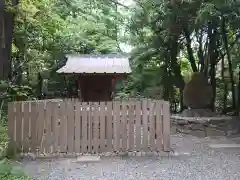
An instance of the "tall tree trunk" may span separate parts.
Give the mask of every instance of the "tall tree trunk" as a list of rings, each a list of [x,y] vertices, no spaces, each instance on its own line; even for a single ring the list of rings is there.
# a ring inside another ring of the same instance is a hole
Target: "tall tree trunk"
[[[167,64],[165,65],[164,66],[164,70],[163,79],[162,84],[163,82],[163,99],[167,101],[169,100],[169,83],[168,78],[169,80],[168,64]]]
[[[237,111],[239,114],[240,110],[240,72],[239,70],[238,77],[238,107]],[[239,68],[240,70],[240,65]]]
[[[23,52],[19,50],[16,57],[17,66],[16,73],[17,75],[16,80],[16,84],[20,86],[22,83],[22,75],[23,71],[21,61],[22,63],[24,58],[24,54]]]
[[[6,58],[4,62],[4,77],[9,78],[10,78],[11,74],[11,58],[12,46],[13,30],[14,18],[14,14],[11,12],[9,12],[5,11],[4,20],[5,24],[4,28],[5,36],[5,43],[4,56],[2,57]]]
[[[183,29],[187,43],[187,50],[189,58],[189,61],[191,65],[193,72],[197,72],[198,71],[195,60],[193,53],[192,47],[191,46],[191,42],[189,30],[188,31],[187,27],[184,27]]]
[[[179,46],[178,41],[179,35],[181,32],[179,24],[177,22],[175,13],[177,9],[176,8],[176,0],[170,0],[170,8],[173,14],[172,15],[172,20],[169,30],[169,37],[167,41],[168,46],[168,50],[170,59],[171,68],[174,74],[176,85],[180,90],[180,92],[184,92],[183,91],[185,84],[183,77],[181,73],[181,69],[177,59],[177,57],[179,50]],[[182,97],[180,101],[181,105],[181,112],[185,107],[183,106]],[[183,96],[182,93],[181,96]]]
[[[210,63],[210,73],[211,84],[212,88],[213,96],[211,103],[211,108],[214,112],[215,108],[216,90],[216,66],[218,55],[216,44],[217,40],[216,37],[217,33],[216,29],[216,25],[213,21],[212,23],[209,23],[208,30],[209,45],[208,50],[208,55]]]
[[[4,53],[5,42],[4,38],[5,40],[4,36],[5,38],[4,29],[4,0],[0,0],[0,78],[4,78],[4,65],[3,67],[4,63],[4,56],[3,52]]]
[[[223,111],[222,111],[224,114],[227,108],[227,95],[228,89],[227,84],[225,78],[224,71],[225,73],[225,68],[224,55],[222,55],[221,59],[222,57],[221,64],[221,73],[222,81],[224,85],[224,89],[223,102]]]
[[[1,44],[0,49],[0,57],[1,57],[0,61],[3,69],[0,70],[0,78],[1,76],[5,79],[11,79],[11,60],[12,44],[13,30],[15,13],[14,11],[2,10],[4,0],[1,0],[0,9],[0,23],[1,25],[4,24],[3,28],[1,28],[0,33],[0,35],[4,34],[3,35],[4,38],[1,38],[0,43]],[[11,4],[12,3],[14,9],[16,9],[17,3],[18,5],[18,0],[11,0]],[[3,73],[1,73],[1,70],[3,70]]]
[[[222,37],[223,41],[227,56],[229,72],[230,80],[231,84],[232,98],[232,107],[234,111],[235,113],[236,111],[236,102],[235,85],[233,73],[231,58],[231,55],[229,50],[228,41],[226,26],[226,22],[224,21],[226,21],[224,16],[222,16],[222,22],[221,27]]]
[[[199,35],[197,40],[199,45],[198,50],[198,60],[199,58],[198,67],[199,72],[203,72],[204,70],[204,59],[203,48],[202,44],[204,43],[202,42],[203,36],[203,30],[201,29],[198,35]]]
[[[176,87],[180,89],[180,92],[184,92],[183,91],[185,84],[183,77],[181,73],[181,69],[179,64],[177,60],[178,51],[179,49],[178,40],[178,36],[175,35],[171,37],[169,50],[170,54],[170,57],[171,69],[174,75],[175,79],[175,83]],[[181,111],[185,109],[183,102],[183,97],[181,97],[180,100]],[[183,94],[180,95],[183,96]]]
[[[213,96],[211,103],[211,107],[212,111],[215,111],[215,107],[216,93],[216,65],[213,63],[211,63],[210,71],[211,83],[212,88]]]
[[[38,74],[38,93],[37,91],[38,97],[39,99],[43,99],[42,86],[43,88],[43,79],[40,72]]]

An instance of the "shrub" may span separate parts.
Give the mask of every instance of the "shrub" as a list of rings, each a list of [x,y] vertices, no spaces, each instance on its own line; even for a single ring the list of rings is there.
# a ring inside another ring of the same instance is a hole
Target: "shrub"
[[[7,159],[4,159],[0,161],[0,179],[3,180],[26,180],[31,178],[28,178],[25,174],[23,170],[20,166],[14,166],[11,162],[11,161]]]

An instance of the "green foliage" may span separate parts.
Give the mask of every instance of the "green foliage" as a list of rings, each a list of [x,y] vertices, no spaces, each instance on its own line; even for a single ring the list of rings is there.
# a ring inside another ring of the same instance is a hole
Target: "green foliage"
[[[6,158],[14,158],[16,154],[15,153],[15,152],[9,143],[8,133],[6,121],[6,116],[5,114],[1,114],[0,119],[0,179],[3,180],[25,180],[29,179],[25,174],[21,166],[14,164],[13,161],[12,161]],[[2,112],[2,109],[0,109],[0,112]]]
[[[32,88],[30,86],[24,85],[18,85],[11,83],[9,83],[5,81],[1,81],[0,84],[0,88],[2,92],[2,99],[3,97],[6,100],[5,103],[6,106],[8,101],[13,101],[20,97],[27,100],[34,99],[33,94]],[[3,102],[4,104],[4,101]],[[2,110],[2,107],[1,108]]]
[[[24,180],[29,179],[25,174],[21,166],[13,164],[13,162],[5,158],[6,157],[14,157],[14,155],[12,152],[10,155],[10,149],[8,141],[8,136],[7,127],[4,120],[1,119],[0,128],[0,179],[3,180]],[[3,118],[2,115],[1,118]]]
[[[131,54],[131,64],[133,71],[122,87],[118,89],[117,98],[141,97],[158,98],[163,98],[172,102],[181,102],[183,88],[190,78],[194,70],[203,71],[207,74],[216,92],[216,100],[215,104],[219,110],[235,101],[229,95],[234,91],[229,87],[240,86],[238,74],[239,68],[239,45],[237,41],[239,35],[240,11],[240,2],[232,0],[227,1],[223,0],[176,1],[172,5],[169,0],[151,1],[147,0],[135,1],[128,8],[118,2],[103,0],[66,0],[62,1],[46,0],[20,0],[17,10],[16,22],[14,28],[12,75],[11,83],[5,83],[8,94],[8,99],[12,100],[16,97],[23,99],[29,98],[33,99],[39,95],[40,83],[48,91],[54,91],[58,90],[62,92],[74,83],[72,77],[65,79],[54,72],[64,64],[64,55],[70,53],[88,54],[93,53],[116,53],[121,52],[121,42],[134,48]],[[233,81],[221,75],[221,70],[220,61],[223,57],[226,69],[234,74]],[[228,46],[230,50],[226,50],[222,28],[224,18]],[[44,78],[43,82],[39,83],[38,78],[39,73]],[[216,77],[210,72],[213,66],[216,70]],[[226,94],[228,98],[227,105],[222,102]],[[224,90],[224,82],[229,88]],[[229,61],[233,65],[229,70]],[[214,37],[211,32],[217,33]],[[225,79],[219,83],[221,78]],[[226,56],[229,52],[230,57]]]
[[[25,97],[31,95],[37,97],[39,88],[38,75],[40,73],[45,76],[47,71],[50,78],[47,77],[49,86],[54,87],[62,91],[65,87],[61,86],[66,83],[63,78],[56,75],[56,71],[59,67],[65,54],[78,53],[82,54],[97,53],[115,53],[121,51],[119,45],[119,44],[122,39],[119,30],[120,26],[125,23],[127,17],[123,15],[124,11],[117,8],[115,4],[107,1],[77,0],[56,1],[52,0],[20,0],[18,7],[18,11],[16,19],[16,23],[14,29],[14,38],[13,45],[14,49],[13,54],[13,72],[12,74],[14,87],[11,87],[11,94],[22,96]]]
[[[7,130],[6,126],[0,125],[0,158],[4,156],[5,152],[6,148],[7,150],[8,144],[8,139]],[[2,122],[1,124],[3,124]]]
[[[131,14],[131,20],[128,27],[130,34],[129,42],[134,48],[132,54],[132,58],[134,71],[126,84],[124,91],[149,97],[157,97],[156,92],[164,99],[172,101],[180,102],[181,98],[181,93],[185,83],[189,81],[195,65],[198,71],[206,71],[216,92],[216,98],[215,105],[218,110],[222,109],[230,103],[237,100],[232,97],[228,96],[227,105],[223,103],[224,94],[231,94],[232,88],[225,90],[219,81],[222,69],[219,60],[223,57],[228,71],[234,74],[233,81],[223,77],[226,84],[231,88],[231,84],[240,86],[237,70],[239,66],[239,62],[236,57],[239,53],[239,45],[236,41],[239,33],[239,27],[236,26],[240,19],[239,2],[234,0],[230,1],[221,0],[207,1],[196,1],[192,0],[188,1],[171,1],[166,0],[156,1],[143,0],[137,2],[133,8],[130,8]],[[226,20],[227,42],[230,48],[230,57],[226,56],[227,50],[224,44],[224,34],[221,30],[222,26],[223,16]],[[216,69],[216,77],[211,74],[212,63]],[[211,35],[212,30],[215,30],[216,36]],[[210,43],[214,37],[216,44]],[[229,60],[232,66],[229,70]],[[213,55],[214,50],[217,53]]]
[[[20,166],[14,166],[11,161],[7,160],[8,159],[4,159],[0,161],[0,179],[5,180],[20,180],[31,179],[29,178],[25,175],[25,174],[23,170]]]

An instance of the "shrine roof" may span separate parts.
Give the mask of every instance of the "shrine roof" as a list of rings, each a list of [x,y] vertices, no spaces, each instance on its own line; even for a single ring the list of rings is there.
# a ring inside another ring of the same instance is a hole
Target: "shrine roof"
[[[117,73],[118,74],[127,74],[131,73],[131,69],[128,56],[124,55],[110,54],[104,55],[100,54],[94,55],[91,54],[87,55],[83,54],[85,55],[68,55],[66,56],[67,60],[66,64],[58,70],[57,69],[57,73],[74,74],[74,73],[79,74],[84,74],[84,73],[88,74],[92,74],[96,73],[100,74],[104,73],[111,74]]]

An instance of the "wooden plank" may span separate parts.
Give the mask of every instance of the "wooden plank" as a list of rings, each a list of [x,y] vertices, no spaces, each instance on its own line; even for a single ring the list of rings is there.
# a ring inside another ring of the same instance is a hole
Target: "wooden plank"
[[[66,103],[68,102],[64,101],[60,103],[60,152],[67,152],[67,118]]]
[[[82,130],[81,128],[82,133],[81,146],[81,151],[82,153],[86,153],[87,152],[88,138],[88,112],[87,110],[88,106],[86,102],[83,102],[82,105]]]
[[[170,106],[169,102],[165,101],[164,100],[163,109],[163,147],[164,151],[170,151]]]
[[[93,142],[94,140],[93,145],[93,152],[97,152],[95,153],[99,152],[100,139],[99,136],[99,120],[100,116],[99,107],[99,102],[94,102],[93,118]]]
[[[105,102],[100,102],[100,151],[103,152],[104,152],[106,148],[105,143],[106,138],[105,134],[106,128],[105,129],[106,125],[106,117]]]
[[[157,151],[159,151],[163,150],[163,146],[162,139],[163,135],[161,134],[163,133],[162,130],[163,130],[162,123],[163,118],[162,117],[162,111],[163,111],[162,107],[163,109],[162,105],[162,101],[158,100],[157,102],[156,100],[156,147]]]
[[[135,142],[136,146],[136,150],[139,151],[141,150],[141,127],[142,129],[141,122],[141,103],[140,101],[136,101],[135,106],[136,104],[136,110],[135,108],[136,116],[136,120],[135,124],[136,134]]]
[[[23,102],[23,110],[24,112],[23,117],[24,115],[23,122],[23,151],[24,153],[28,153],[29,151],[30,146],[29,145],[30,141],[29,140],[29,133],[30,117],[30,103],[26,101],[27,102]]]
[[[81,151],[80,147],[81,145],[81,102],[76,102],[75,118],[75,148],[74,148],[76,153],[80,153]]]
[[[148,102],[147,100],[143,100],[142,103],[142,109],[143,123],[143,127],[142,146],[143,151],[148,151],[148,108],[147,110],[148,106]]]
[[[37,105],[38,112],[37,113],[37,123],[36,121],[37,125],[37,146],[40,152],[43,152],[43,147],[42,143],[43,145],[44,135],[43,137],[44,133],[44,129],[45,113],[45,103],[43,102],[38,102]]]
[[[120,103],[119,101],[115,101],[113,104],[114,109],[113,110],[113,118],[114,116],[113,123],[113,137],[114,135],[113,140],[114,150],[117,151],[121,150],[120,149]]]
[[[127,117],[128,119],[127,114],[128,109],[127,108],[128,104],[124,101],[122,101],[122,110],[121,125],[121,129],[122,141],[121,145],[122,151],[126,151],[127,149],[127,141],[128,143],[127,134]]]
[[[30,118],[31,124],[30,122],[31,126],[31,129],[30,127],[31,131],[30,134],[31,138],[29,139],[31,139],[31,143],[30,145],[31,151],[32,153],[36,153],[36,149],[38,144],[37,143],[37,127],[38,129],[37,124],[37,103],[35,102],[31,102],[30,106],[31,108]]]
[[[16,123],[15,118],[16,118],[15,114],[16,116],[15,102],[9,102],[8,105],[8,131],[9,145],[12,149],[13,147],[14,152],[16,151],[15,146],[15,142],[14,142],[16,139]]]
[[[67,152],[69,153],[73,153],[74,151],[74,126],[75,122],[74,115],[75,114],[74,109],[74,102],[72,101],[68,101],[67,104]]]
[[[55,102],[57,103],[51,104],[53,105],[52,124],[52,149],[53,153],[57,153],[59,148],[59,103]]]
[[[16,102],[15,106],[16,108],[16,144],[18,149],[22,149],[22,135],[23,125],[22,127],[23,123],[23,113],[22,102]]]
[[[108,101],[110,102],[107,102],[107,123],[106,121],[107,125],[107,144],[106,151],[111,152],[113,148],[112,139],[113,141],[113,128],[112,130],[113,126],[112,128],[113,119],[113,115],[112,110],[113,110],[113,106],[112,102]]]
[[[45,140],[43,145],[44,145],[45,152],[47,153],[51,153],[52,145],[52,138],[51,133],[52,133],[51,129],[52,121],[53,103],[49,101],[46,104],[46,110],[45,125],[44,124],[45,129],[44,140]]]
[[[92,144],[93,132],[93,128],[92,123],[93,123],[92,108],[92,104],[93,104],[92,102],[88,102],[88,109],[87,107],[88,113],[87,112],[88,116],[88,129],[87,127],[88,131],[88,152],[91,153],[92,153],[92,148],[93,142]]]
[[[135,112],[134,103],[135,102],[131,101],[129,103],[129,112],[128,110],[129,115],[127,116],[129,116],[128,127],[128,149],[133,151],[135,149],[134,146],[134,123],[135,117],[134,110]]]
[[[153,151],[155,150],[155,114],[156,106],[155,108],[156,104],[155,101],[151,100],[149,102],[149,109],[150,107],[149,112],[149,146],[152,152]]]

